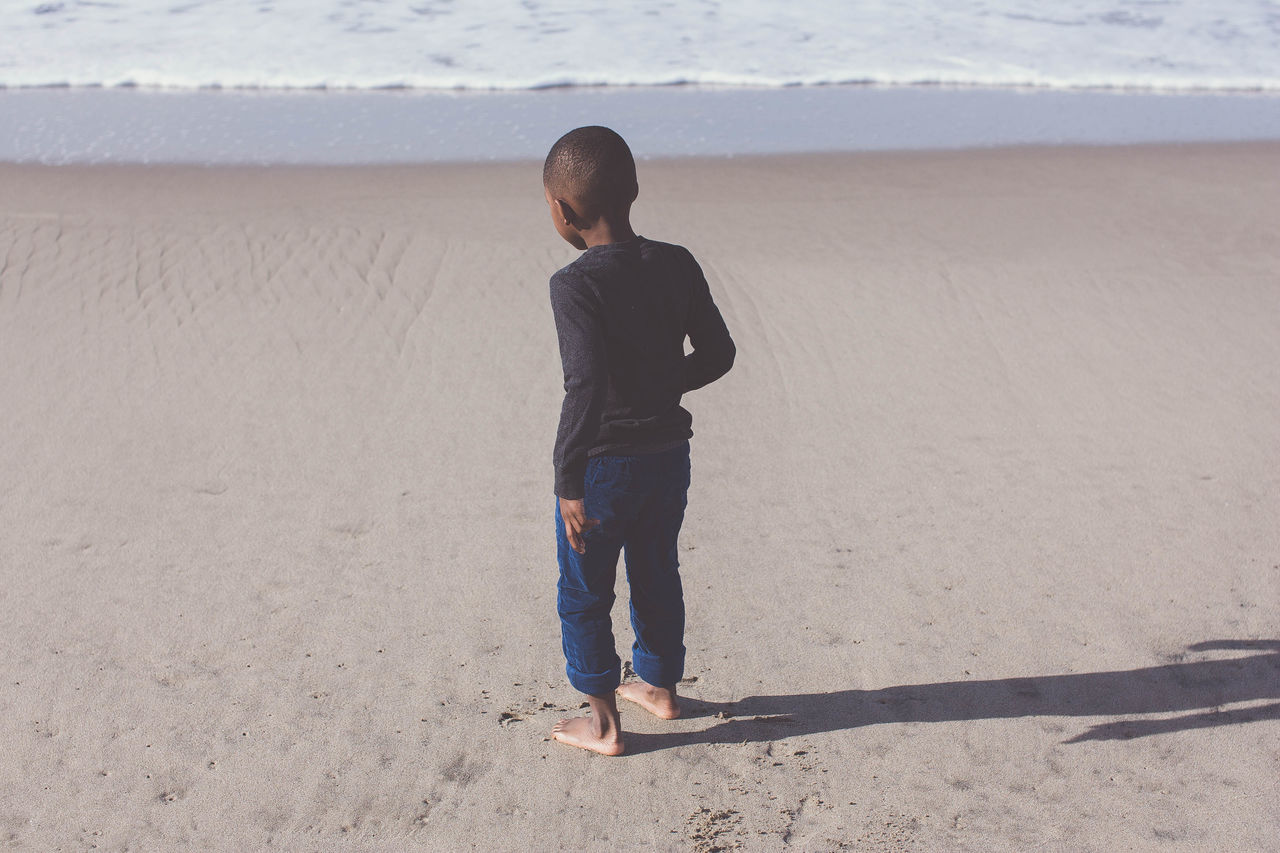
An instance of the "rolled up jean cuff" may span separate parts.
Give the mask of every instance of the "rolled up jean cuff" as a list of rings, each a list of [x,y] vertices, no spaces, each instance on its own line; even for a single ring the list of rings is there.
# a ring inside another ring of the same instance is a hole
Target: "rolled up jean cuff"
[[[649,684],[659,687],[669,688],[673,686],[684,676],[684,657],[682,653],[678,658],[671,656],[663,658],[648,654],[641,650],[633,648],[633,667],[636,675]]]
[[[579,692],[594,696],[601,696],[613,693],[621,683],[621,677],[620,664],[600,673],[586,673],[573,668],[572,664],[566,664],[566,674],[572,686]]]

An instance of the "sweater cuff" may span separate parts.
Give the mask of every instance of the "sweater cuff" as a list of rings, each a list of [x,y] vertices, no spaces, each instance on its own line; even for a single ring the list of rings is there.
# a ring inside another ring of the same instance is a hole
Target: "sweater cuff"
[[[557,497],[567,500],[581,500],[585,498],[584,478],[585,474],[585,465],[579,468],[575,466],[575,470],[556,470],[555,493]]]

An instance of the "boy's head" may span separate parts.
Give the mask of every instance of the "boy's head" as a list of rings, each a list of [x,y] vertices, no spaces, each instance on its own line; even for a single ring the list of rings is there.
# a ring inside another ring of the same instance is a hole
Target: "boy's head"
[[[577,228],[589,227],[601,218],[626,217],[638,193],[635,165],[630,149],[620,135],[608,128],[600,126],[585,126],[568,132],[553,145],[544,163],[543,180],[548,202],[556,215],[558,203],[567,206],[570,220]],[[558,220],[557,231],[562,229]]]

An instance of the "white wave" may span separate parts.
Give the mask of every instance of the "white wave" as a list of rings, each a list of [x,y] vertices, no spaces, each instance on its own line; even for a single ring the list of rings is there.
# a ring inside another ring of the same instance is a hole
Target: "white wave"
[[[562,86],[701,84],[768,87],[849,83],[1209,90],[1280,90],[1280,1],[1260,0],[1076,0],[1070,3],[1017,0],[873,0],[857,3],[822,0],[764,0],[610,3],[575,0],[529,0],[525,2],[422,0],[405,4],[323,2],[319,0],[139,0],[131,3],[76,0],[38,4],[0,0],[0,86],[137,86],[179,88],[319,88],[526,89]]]

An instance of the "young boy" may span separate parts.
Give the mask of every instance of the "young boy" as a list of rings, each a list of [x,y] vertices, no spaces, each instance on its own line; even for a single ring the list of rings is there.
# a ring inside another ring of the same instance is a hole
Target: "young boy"
[[[684,673],[684,610],[676,544],[686,505],[692,416],[680,406],[681,395],[722,377],[732,365],[736,350],[698,265],[686,249],[635,235],[628,218],[638,192],[634,160],[625,140],[608,128],[594,126],[575,129],[556,142],[544,162],[544,192],[557,233],[584,254],[551,277],[550,291],[563,367],[565,393],[554,451],[557,539],[559,568],[558,605],[570,684],[587,696],[591,716],[562,720],[552,729],[555,740],[609,756],[625,751],[614,692],[666,720],[680,716],[676,685]],[[633,630],[632,661],[641,682],[620,685],[621,667],[610,625],[619,551],[625,550]],[[687,336],[693,352],[683,353]]]

